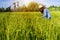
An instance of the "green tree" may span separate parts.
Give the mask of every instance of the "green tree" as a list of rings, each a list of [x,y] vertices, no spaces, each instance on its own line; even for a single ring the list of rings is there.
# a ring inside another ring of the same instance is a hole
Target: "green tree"
[[[51,5],[48,9],[52,11],[54,10],[55,12],[57,10],[57,6],[52,5],[52,7]]]
[[[58,6],[58,10],[60,11],[60,6]]]
[[[5,12],[11,12],[12,10],[11,11],[11,6],[10,6],[6,8]]]
[[[0,8],[0,12],[4,12],[6,10],[3,8],[4,7]]]

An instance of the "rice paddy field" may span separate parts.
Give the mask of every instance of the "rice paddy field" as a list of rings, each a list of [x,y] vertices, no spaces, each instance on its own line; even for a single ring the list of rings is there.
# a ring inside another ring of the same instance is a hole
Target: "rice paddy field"
[[[39,12],[0,12],[0,40],[60,40],[60,12],[59,11],[55,12],[56,11],[51,11],[51,19],[43,18],[42,19],[42,14]]]

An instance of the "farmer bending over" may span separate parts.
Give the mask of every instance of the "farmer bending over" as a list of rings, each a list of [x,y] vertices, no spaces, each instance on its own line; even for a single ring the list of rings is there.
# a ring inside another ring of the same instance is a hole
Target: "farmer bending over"
[[[44,5],[39,5],[39,10],[43,15],[43,17],[45,17],[49,19],[51,18],[51,16],[49,12],[45,7]]]

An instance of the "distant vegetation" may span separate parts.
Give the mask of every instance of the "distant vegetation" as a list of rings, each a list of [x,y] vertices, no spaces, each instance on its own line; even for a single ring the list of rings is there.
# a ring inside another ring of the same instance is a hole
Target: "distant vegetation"
[[[39,11],[38,7],[39,5],[39,4],[35,2],[30,2],[28,6],[26,6],[24,5],[19,7],[15,9],[13,8],[12,10],[11,6],[7,7],[6,9],[2,7],[1,9],[0,7],[0,12],[35,12]],[[58,7],[53,5],[47,8],[51,11],[53,10],[56,11],[60,11],[60,6],[58,6]],[[15,10],[16,11],[14,11],[14,10]]]
[[[13,11],[10,6],[6,8],[6,9],[2,7],[1,9],[0,7],[0,12],[12,12]]]
[[[48,8],[50,11],[54,11],[52,10],[56,11],[60,11],[60,6],[58,6],[58,7],[53,5]]]

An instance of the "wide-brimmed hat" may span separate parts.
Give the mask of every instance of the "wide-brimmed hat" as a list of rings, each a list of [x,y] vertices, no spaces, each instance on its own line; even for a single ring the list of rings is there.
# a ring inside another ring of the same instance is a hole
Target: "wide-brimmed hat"
[[[43,4],[39,4],[39,8],[45,7]]]

